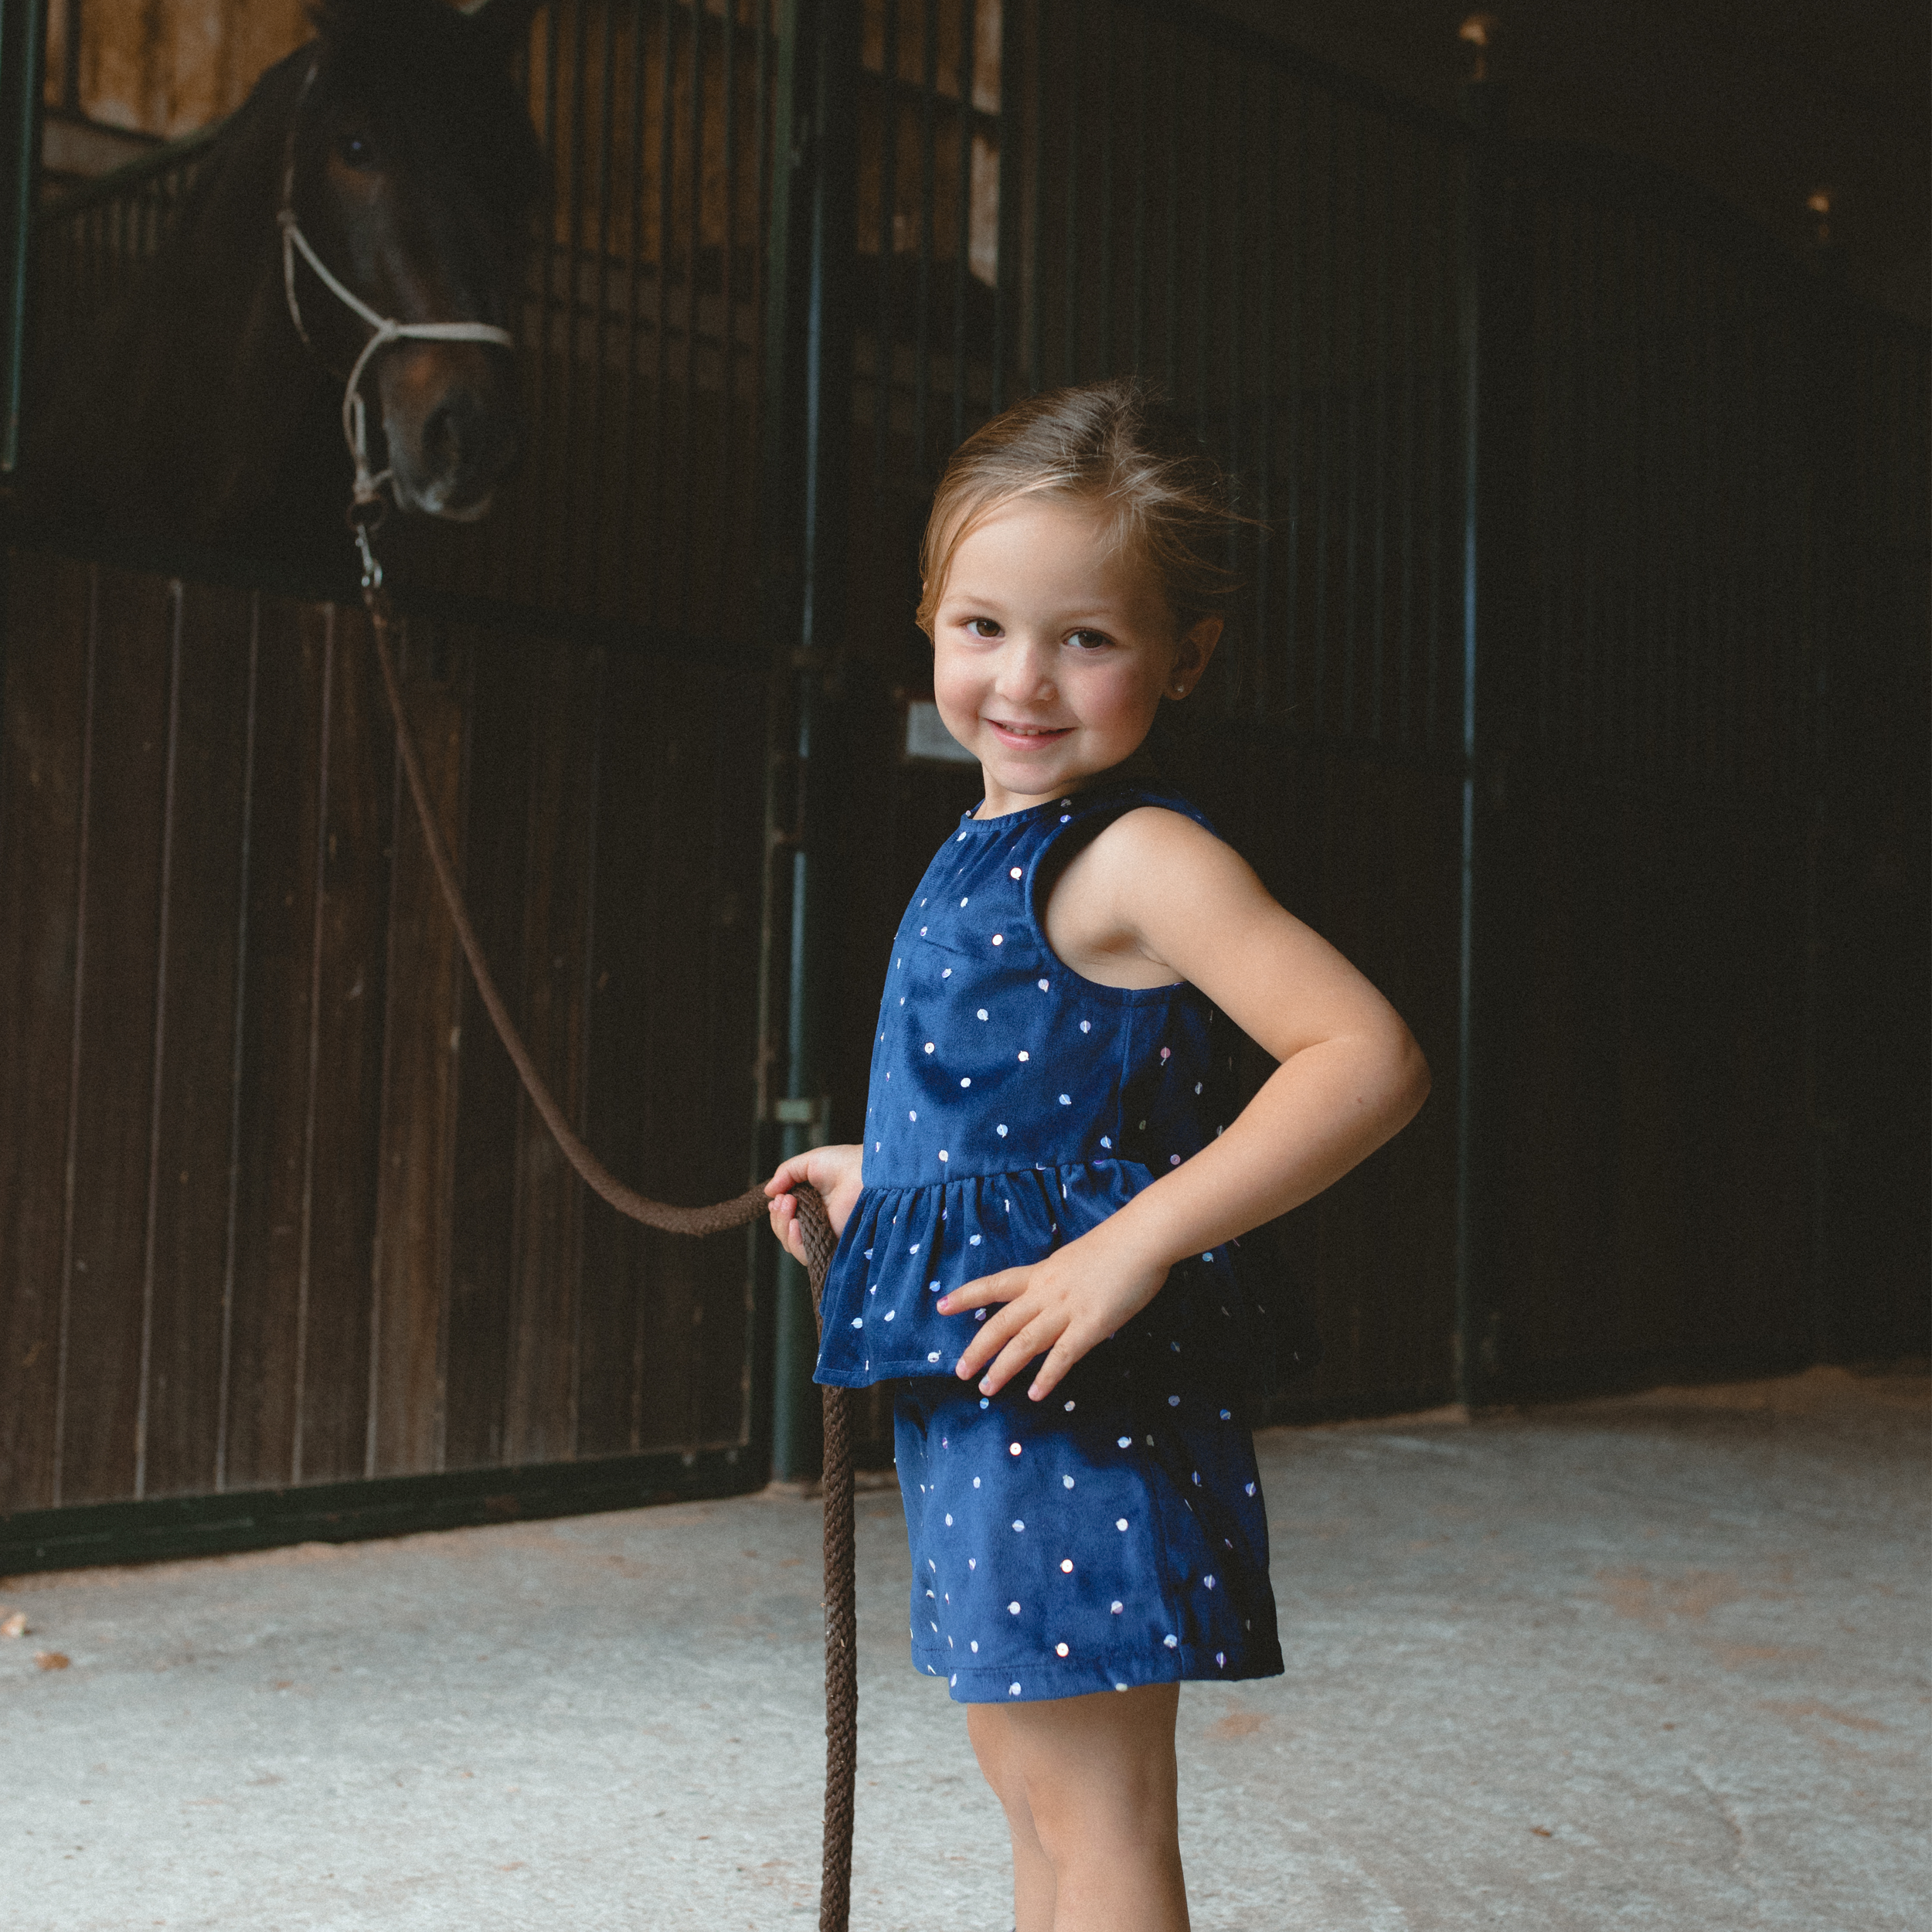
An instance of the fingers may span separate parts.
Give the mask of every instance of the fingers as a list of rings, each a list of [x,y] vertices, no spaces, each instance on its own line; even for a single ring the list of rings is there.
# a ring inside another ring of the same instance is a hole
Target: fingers
[[[1014,1299],[1024,1291],[1031,1273],[1028,1268],[1019,1267],[968,1281],[942,1297],[935,1305],[940,1314],[950,1314]]]
[[[1063,1319],[1049,1318],[1043,1314],[1026,1323],[1009,1338],[979,1383],[983,1393],[995,1393],[1022,1373],[1029,1362],[1055,1346],[1065,1332]],[[1045,1391],[1035,1390],[1035,1400]]]
[[[771,1199],[768,1212],[771,1230],[788,1253],[803,1265],[808,1265],[808,1259],[804,1251],[803,1236],[798,1225],[796,1202],[789,1193],[781,1193]]]
[[[794,1186],[809,1181],[811,1151],[791,1157],[781,1162],[771,1177],[764,1185],[764,1190],[768,1196],[777,1196],[787,1193]]]
[[[990,1362],[981,1386],[985,1393],[995,1393],[1035,1355],[1051,1346],[1066,1324],[1064,1316],[1056,1317],[1020,1304],[1012,1303],[986,1322],[961,1357],[956,1370],[963,1379],[970,1379]]]
[[[1063,1332],[1049,1350],[1028,1390],[1030,1399],[1040,1401],[1051,1393],[1076,1362],[1094,1345],[1091,1341],[1075,1342],[1071,1328]]]

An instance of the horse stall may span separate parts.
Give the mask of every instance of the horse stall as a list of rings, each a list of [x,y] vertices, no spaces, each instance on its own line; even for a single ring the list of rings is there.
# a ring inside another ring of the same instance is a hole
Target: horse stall
[[[519,27],[512,67],[546,162],[511,327],[523,454],[481,522],[391,517],[378,539],[403,613],[406,706],[480,934],[538,1061],[591,1146],[648,1193],[691,1203],[734,1195],[784,1151],[858,1126],[878,964],[906,894],[976,779],[928,734],[913,550],[934,476],[957,439],[1017,395],[1131,368],[1161,383],[1239,472],[1256,522],[1236,634],[1160,755],[1280,896],[1359,962],[1411,1022],[1437,1078],[1416,1126],[1317,1203],[1249,1243],[1278,1331],[1277,1420],[1355,1416],[1764,1372],[1915,1348],[1923,1242],[1910,1176],[1924,1009],[1907,955],[1924,867],[1913,795],[1924,679],[1925,345],[1923,331],[1865,312],[1687,187],[1597,155],[1512,140],[1488,83],[1451,122],[1349,80],[1206,9],[1155,0],[554,0]],[[270,547],[87,522],[37,496],[30,462],[9,515],[0,862],[0,1570],[352,1535],[741,1490],[816,1468],[804,1281],[760,1240],[684,1241],[633,1228],[583,1192],[536,1117],[479,1009],[410,815],[352,570],[337,369],[308,465],[330,506]],[[240,116],[48,199],[36,226],[31,295],[43,358],[144,288]],[[860,1405],[863,1460],[890,1459],[877,1396]],[[276,278],[275,186],[254,193]],[[1093,104],[1126,99],[1139,141]],[[50,85],[83,72],[70,37]]]

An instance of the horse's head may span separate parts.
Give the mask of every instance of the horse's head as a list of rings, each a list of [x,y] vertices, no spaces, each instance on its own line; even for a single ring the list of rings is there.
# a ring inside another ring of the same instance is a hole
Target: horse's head
[[[292,207],[317,257],[372,310],[399,323],[484,322],[508,328],[516,306],[529,209],[540,175],[538,144],[509,67],[538,0],[488,0],[466,15],[442,0],[321,0],[312,78],[302,93],[291,134]],[[361,383],[372,430],[379,419],[399,507],[460,521],[482,516],[517,447],[511,352],[491,342],[403,339],[381,347]],[[316,352],[345,376],[369,339],[369,328],[300,264],[296,276],[303,324]]]

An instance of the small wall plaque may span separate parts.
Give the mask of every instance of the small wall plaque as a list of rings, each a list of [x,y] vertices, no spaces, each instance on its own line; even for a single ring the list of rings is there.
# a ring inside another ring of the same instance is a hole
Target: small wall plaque
[[[935,703],[930,700],[913,700],[907,704],[904,754],[908,761],[975,765],[978,762],[975,755],[957,741],[946,729]]]

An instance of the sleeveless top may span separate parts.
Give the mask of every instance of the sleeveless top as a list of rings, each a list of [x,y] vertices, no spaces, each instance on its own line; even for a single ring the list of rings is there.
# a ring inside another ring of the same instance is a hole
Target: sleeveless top
[[[1136,806],[1158,804],[1208,825],[1185,800],[1130,781],[1103,781],[1056,802],[986,820],[966,815],[917,887],[893,944],[872,1053],[861,1193],[845,1227],[824,1291],[818,1383],[853,1387],[895,1377],[950,1375],[984,1313],[938,1314],[939,1297],[971,1279],[1038,1260],[1098,1224],[1152,1181],[1199,1151],[1230,1117],[1233,1027],[1188,983],[1135,990],[1099,985],[1077,975],[1050,951],[1041,919],[1043,866],[1062,838],[1086,840]],[[1175,1264],[1160,1293],[1103,1348],[1122,1358],[1155,1355],[1167,1381],[1235,1387],[1253,1338],[1226,1245]]]

